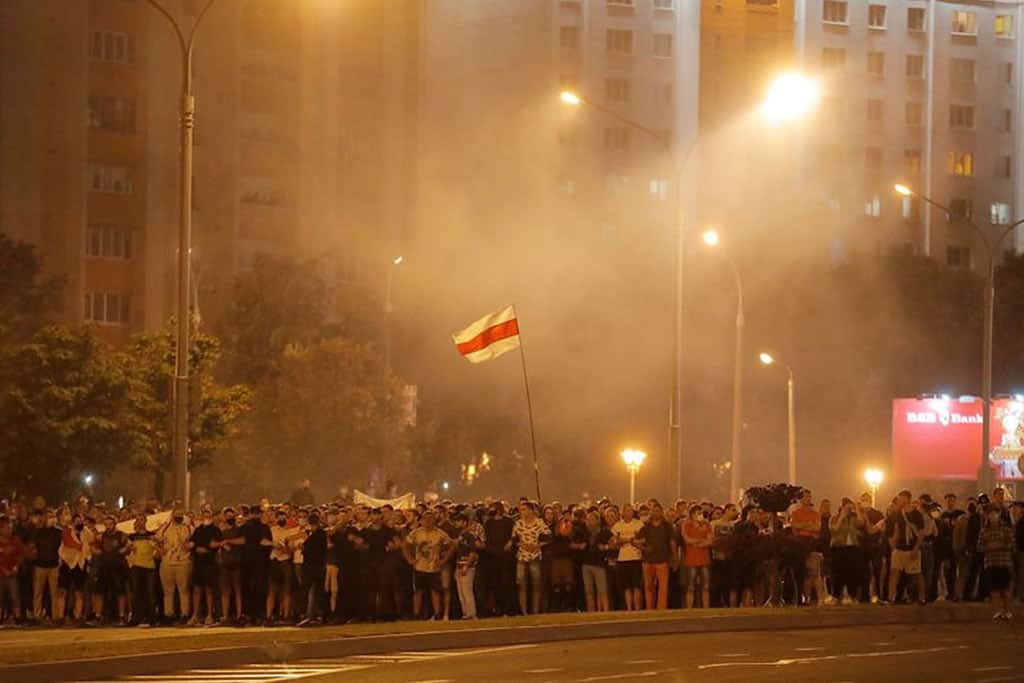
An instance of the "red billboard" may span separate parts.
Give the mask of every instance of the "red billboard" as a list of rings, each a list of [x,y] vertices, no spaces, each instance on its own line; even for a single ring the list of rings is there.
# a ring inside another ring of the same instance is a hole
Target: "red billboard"
[[[893,401],[892,444],[893,476],[899,479],[976,479],[979,466],[982,434],[982,401],[975,397],[898,398]],[[998,480],[1024,480],[1024,400],[1001,398],[993,400],[988,461]]]

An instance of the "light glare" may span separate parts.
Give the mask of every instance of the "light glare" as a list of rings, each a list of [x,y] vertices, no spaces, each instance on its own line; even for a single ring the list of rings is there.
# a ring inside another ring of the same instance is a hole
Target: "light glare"
[[[713,230],[708,230],[703,233],[702,238],[705,245],[712,247],[717,246],[720,242],[720,237],[717,231]]]
[[[393,258],[393,264],[395,265],[399,265],[404,261],[404,257],[400,255],[399,255]]]
[[[771,365],[776,361],[771,354],[763,352],[759,354],[760,362],[765,365]]]
[[[568,105],[575,106],[580,105],[582,101],[580,97],[575,93],[570,91],[562,91],[560,94],[560,98],[562,102]]]
[[[626,465],[632,468],[639,468],[647,457],[645,452],[635,449],[627,449],[621,452],[621,457]]]
[[[896,184],[893,189],[899,194],[906,197],[910,197],[913,193],[911,189],[907,186],[902,184]]]
[[[884,474],[881,470],[874,468],[869,468],[865,470],[864,476],[866,483],[873,487],[878,487],[884,479]]]
[[[774,123],[781,123],[793,120],[804,116],[816,108],[820,97],[820,87],[817,81],[806,76],[796,73],[785,73],[776,78],[769,89],[767,97],[762,106],[762,113],[765,119]]]

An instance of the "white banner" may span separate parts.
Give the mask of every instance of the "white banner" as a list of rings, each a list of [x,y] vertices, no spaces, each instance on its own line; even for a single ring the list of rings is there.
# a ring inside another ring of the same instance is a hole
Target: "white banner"
[[[413,493],[408,493],[393,499],[379,499],[371,497],[364,493],[358,490],[354,490],[353,497],[353,502],[358,505],[365,505],[371,507],[381,507],[388,504],[397,510],[412,509],[415,505],[415,497]]]

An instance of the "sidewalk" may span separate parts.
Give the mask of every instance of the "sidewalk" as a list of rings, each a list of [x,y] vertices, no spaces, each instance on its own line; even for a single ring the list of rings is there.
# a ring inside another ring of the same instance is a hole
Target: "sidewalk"
[[[311,628],[169,628],[151,629],[117,628],[0,630],[0,680],[33,682],[79,680],[129,674],[154,674],[176,669],[187,663],[189,667],[215,667],[401,651],[481,647],[625,636],[845,627],[874,625],[964,623],[990,620],[991,608],[981,605],[936,604],[925,607],[861,606],[811,608],[761,608],[589,614],[558,614],[461,622],[407,622]]]

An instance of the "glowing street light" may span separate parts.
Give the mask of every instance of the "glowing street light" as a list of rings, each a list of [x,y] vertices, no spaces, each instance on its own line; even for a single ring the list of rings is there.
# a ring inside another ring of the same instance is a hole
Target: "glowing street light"
[[[567,90],[560,92],[559,96],[561,101],[567,105],[578,106],[583,102],[582,98],[576,93]]]
[[[864,478],[870,489],[871,493],[872,508],[876,506],[876,499],[877,491],[884,478],[884,474],[881,470],[874,468],[865,469]]]
[[[404,257],[400,255],[396,256],[392,259],[392,261],[393,265],[399,265],[404,261]]]
[[[620,454],[630,473],[630,500],[631,504],[635,503],[636,476],[640,468],[647,456],[645,452],[634,449],[626,449]]]
[[[796,480],[796,441],[795,418],[795,402],[794,398],[795,386],[792,368],[786,364],[782,363],[788,372],[787,391],[788,437],[788,483],[795,486]],[[766,352],[760,352],[759,357],[760,362],[766,366],[771,366],[779,362],[772,355]]]
[[[83,483],[87,486],[91,486],[94,482],[94,474],[88,473],[83,476]]]
[[[809,77],[798,73],[788,72],[777,77],[769,88],[767,97],[761,106],[761,114],[768,121],[772,123],[783,123],[803,117],[816,107],[820,98],[820,86],[817,81]]]
[[[733,401],[731,421],[730,497],[731,500],[738,500],[740,487],[742,486],[741,471],[741,430],[742,426],[744,335],[745,322],[744,312],[743,288],[739,269],[735,261],[724,248],[719,251],[728,263],[733,273],[737,292],[737,309],[735,323],[735,335]],[[702,241],[708,248],[718,248],[721,243],[721,237],[717,230],[706,230],[702,235]]]
[[[939,203],[927,196],[916,192],[905,184],[895,184],[894,191],[903,197],[916,197],[928,204],[942,211],[951,219],[955,216],[967,223],[980,237],[986,251],[987,261],[987,273],[984,300],[983,348],[982,371],[982,420],[981,455],[978,476],[979,489],[990,490],[994,482],[994,472],[990,464],[989,456],[991,424],[991,396],[995,285],[995,267],[997,255],[1001,253],[1004,240],[1018,227],[1024,223],[1024,219],[1007,226],[999,236],[994,238],[966,215],[957,216],[950,208]]]

